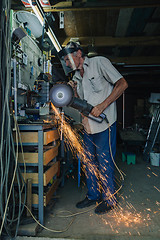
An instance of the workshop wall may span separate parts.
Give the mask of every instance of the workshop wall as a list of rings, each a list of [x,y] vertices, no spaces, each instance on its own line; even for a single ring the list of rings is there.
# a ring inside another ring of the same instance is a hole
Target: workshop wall
[[[25,90],[33,90],[34,86],[34,83],[40,73],[43,72],[43,63],[45,59],[45,56],[40,49],[37,44],[36,41],[32,35],[32,37],[30,36],[32,33],[27,34],[25,37],[21,39],[17,47],[13,46],[13,54],[12,58],[16,58],[17,63],[16,72],[17,84],[18,92],[17,96],[19,105],[20,104],[25,104],[27,100],[25,92]],[[13,32],[16,28],[20,27],[20,25],[16,20],[14,17],[14,12],[12,16],[12,23],[11,29],[12,34]]]

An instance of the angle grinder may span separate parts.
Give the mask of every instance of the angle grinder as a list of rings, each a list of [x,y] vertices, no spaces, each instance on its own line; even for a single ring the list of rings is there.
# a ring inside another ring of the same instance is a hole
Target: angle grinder
[[[50,90],[50,94],[49,92],[51,102],[53,103],[55,107],[62,107],[66,106],[71,107],[78,110],[80,112],[85,116],[99,123],[100,123],[104,120],[108,122],[106,123],[109,123],[107,118],[105,114],[103,113],[101,113],[99,117],[96,117],[89,113],[92,111],[93,107],[91,104],[87,103],[87,101],[79,98],[74,97],[74,92],[71,86],[66,84],[55,84]]]

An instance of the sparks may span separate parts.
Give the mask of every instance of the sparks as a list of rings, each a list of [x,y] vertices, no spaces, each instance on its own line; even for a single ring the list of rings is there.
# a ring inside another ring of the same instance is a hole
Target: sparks
[[[159,176],[153,172],[151,173],[157,177]]]
[[[89,168],[90,172],[92,172],[98,179],[98,171],[97,166],[94,166],[90,160],[92,157],[91,153],[85,150],[83,141],[74,129],[72,129],[70,125],[65,121],[64,114],[58,112],[58,111],[54,105],[52,104],[51,103],[52,108],[59,120],[60,124],[58,125],[58,129],[60,133],[61,138],[62,137],[62,133],[63,131],[64,140],[66,144],[67,148],[68,146],[69,148],[73,154],[73,156],[79,156],[79,157],[83,162],[82,167],[81,165],[83,171],[86,173],[86,167]],[[106,194],[108,198],[109,199],[110,199],[116,204],[115,192],[114,194],[110,192],[109,188],[108,187],[108,191]],[[105,187],[107,184],[107,180],[102,178],[102,176],[101,177],[102,182]],[[107,161],[106,157],[105,159],[105,154],[103,154],[104,161]],[[100,186],[98,190],[100,191]]]
[[[160,188],[159,190],[155,185],[154,188],[159,192],[160,192]]]

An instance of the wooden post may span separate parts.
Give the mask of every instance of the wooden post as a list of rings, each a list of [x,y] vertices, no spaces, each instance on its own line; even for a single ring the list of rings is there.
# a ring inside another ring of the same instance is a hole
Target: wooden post
[[[31,212],[32,210],[32,179],[30,178],[28,179],[27,180],[27,206]],[[27,211],[27,216],[30,216],[30,214],[28,210]]]

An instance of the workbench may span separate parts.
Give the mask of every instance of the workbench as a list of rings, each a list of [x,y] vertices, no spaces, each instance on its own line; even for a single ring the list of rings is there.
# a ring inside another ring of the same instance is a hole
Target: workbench
[[[24,159],[26,167],[34,170],[34,167],[38,167],[38,172],[31,171],[25,173],[25,179],[31,179],[32,183],[32,187],[38,186],[38,194],[32,194],[32,199],[33,203],[32,206],[38,208],[38,213],[39,221],[42,225],[44,222],[44,206],[46,206],[50,200],[55,190],[58,185],[56,180],[58,179],[52,180],[59,170],[59,163],[56,158],[58,154],[58,146],[57,141],[59,137],[58,131],[54,125],[48,124],[20,124],[19,126],[21,137],[22,146],[24,147]],[[18,162],[20,166],[24,165],[22,153],[19,153]],[[51,183],[48,192],[44,194],[44,186],[48,186],[51,180]],[[34,147],[37,148],[37,151],[25,151],[25,148],[29,149]],[[44,170],[46,166],[46,172]],[[21,174],[24,176],[24,173]]]
[[[131,149],[131,148],[136,150],[136,151],[140,148],[138,147],[143,147],[145,144],[146,140],[146,136],[142,133],[136,130],[124,129],[125,130],[120,130],[119,133],[120,133],[120,137],[122,141],[123,142],[125,147],[125,151],[127,151]]]

